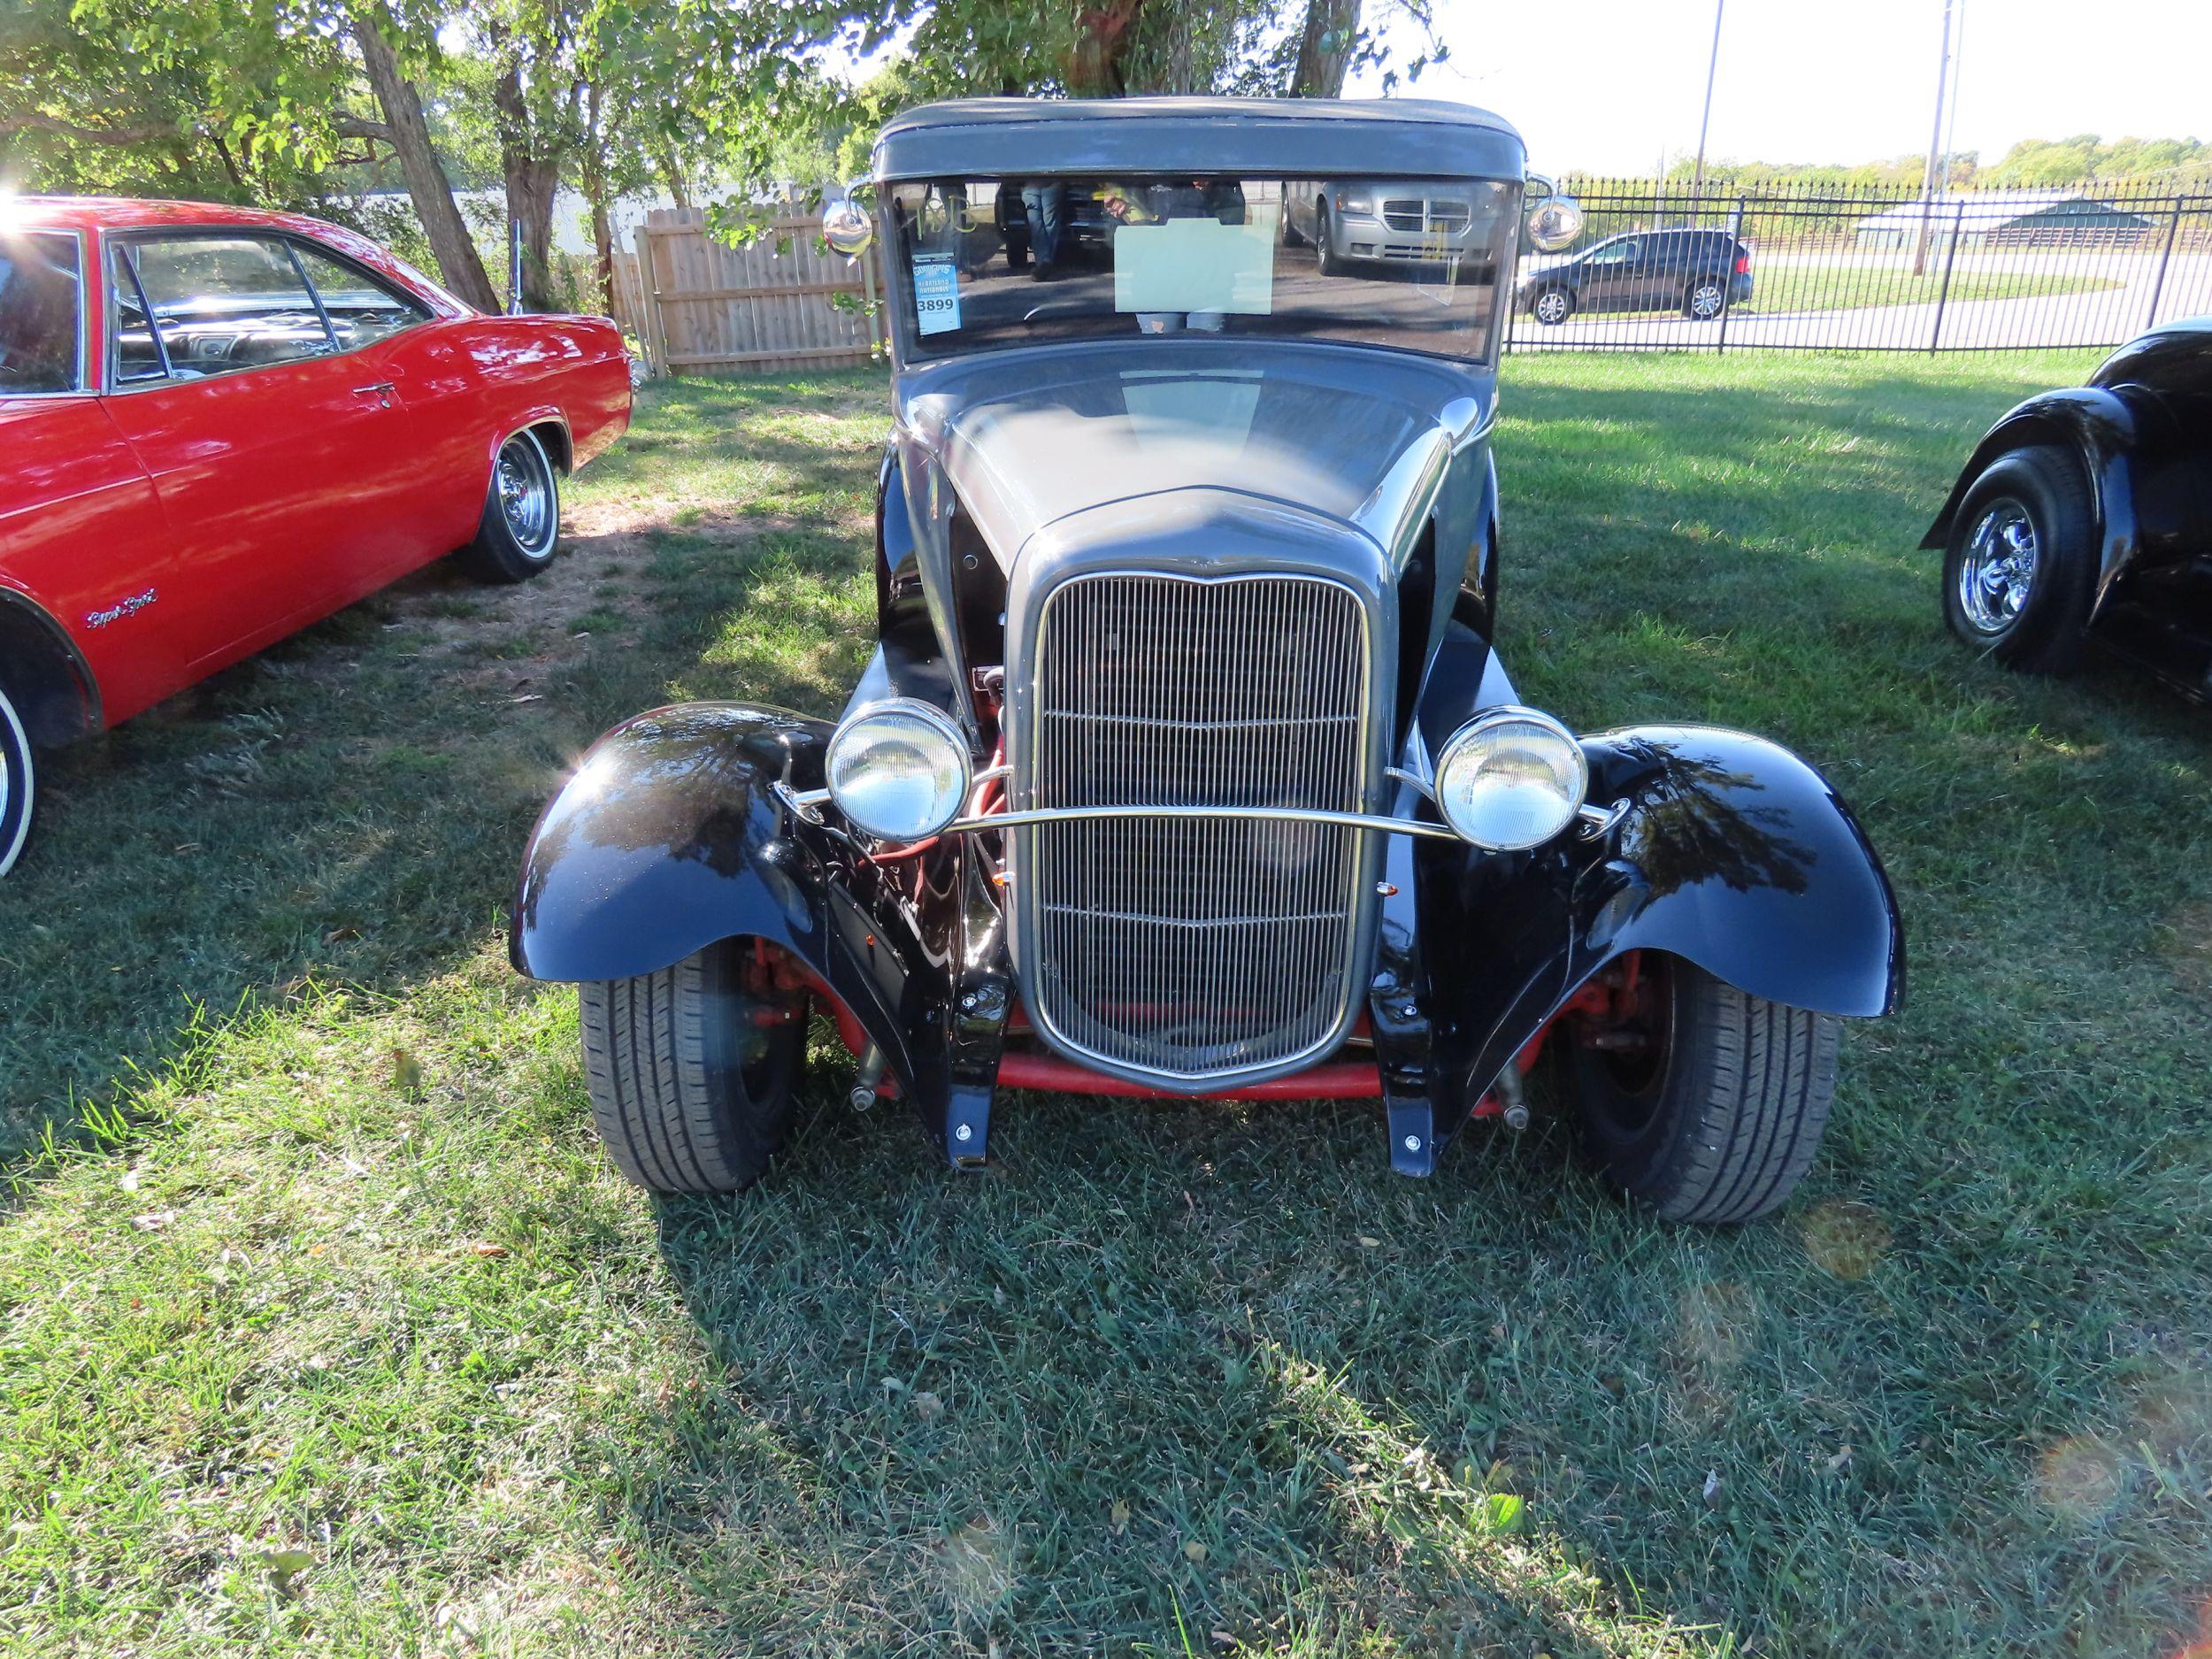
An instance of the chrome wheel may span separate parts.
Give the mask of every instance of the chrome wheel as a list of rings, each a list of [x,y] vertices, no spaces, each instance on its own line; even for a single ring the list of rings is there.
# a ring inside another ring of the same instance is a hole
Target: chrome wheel
[[[1724,297],[1723,289],[1717,283],[1702,283],[1694,288],[1690,297],[1690,312],[1697,320],[1711,320],[1718,316],[1724,308]]]
[[[7,696],[0,693],[0,876],[14,864],[27,838],[35,800],[34,761],[27,733]]]
[[[1538,296],[1532,312],[1539,322],[1549,326],[1555,326],[1563,322],[1568,313],[1568,303],[1565,294],[1555,289],[1547,291]]]
[[[519,550],[530,559],[542,559],[551,554],[557,534],[558,513],[557,488],[549,462],[535,436],[526,432],[511,438],[499,452],[494,486],[503,521]]]
[[[1957,598],[1962,614],[1977,632],[1988,636],[2002,635],[2015,626],[2032,597],[2038,568],[2039,548],[2034,522],[2023,504],[2008,497],[1991,501],[1984,509],[1969,536],[1957,574]]]

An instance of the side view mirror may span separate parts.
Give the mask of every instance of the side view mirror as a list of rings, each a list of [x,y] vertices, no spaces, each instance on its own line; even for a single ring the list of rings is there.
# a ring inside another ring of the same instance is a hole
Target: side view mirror
[[[874,226],[872,217],[855,198],[853,191],[867,181],[856,180],[826,204],[822,219],[822,236],[831,250],[850,260],[856,259],[872,243]]]
[[[1540,187],[1541,192],[1525,204],[1529,244],[1539,252],[1550,253],[1565,250],[1581,234],[1586,222],[1583,209],[1572,197],[1563,193],[1551,178],[1532,173],[1527,176],[1527,187],[1532,193]]]

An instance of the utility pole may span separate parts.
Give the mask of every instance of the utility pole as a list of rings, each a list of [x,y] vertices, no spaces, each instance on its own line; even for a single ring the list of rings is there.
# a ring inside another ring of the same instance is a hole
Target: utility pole
[[[1916,236],[1911,273],[1916,278],[1924,274],[1938,180],[1938,157],[1943,141],[1945,106],[1950,62],[1953,0],[1945,0],[1934,120],[1924,177],[1923,211]]]
[[[1952,44],[1949,98],[1950,106],[1943,150],[1941,177],[1946,191],[1949,189],[1955,155],[1955,127],[1960,92],[1962,87],[1964,26],[1967,8],[1966,0],[1957,0],[1955,29]]]
[[[1709,62],[1709,71],[1702,110],[1694,177],[1693,193],[1694,204],[1701,198],[1704,180],[1707,140],[1715,81],[1724,0],[1716,0],[1715,23]]]

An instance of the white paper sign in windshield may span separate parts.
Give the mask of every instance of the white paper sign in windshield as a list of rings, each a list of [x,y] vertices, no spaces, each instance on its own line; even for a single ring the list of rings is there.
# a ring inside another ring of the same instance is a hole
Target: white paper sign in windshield
[[[1275,238],[1268,222],[1228,226],[1213,218],[1187,218],[1154,225],[1118,227],[1113,235],[1115,309],[1120,312],[1199,312],[1266,314],[1271,311]]]
[[[919,334],[926,335],[960,328],[960,310],[956,267],[950,255],[917,255],[912,261],[913,288]]]

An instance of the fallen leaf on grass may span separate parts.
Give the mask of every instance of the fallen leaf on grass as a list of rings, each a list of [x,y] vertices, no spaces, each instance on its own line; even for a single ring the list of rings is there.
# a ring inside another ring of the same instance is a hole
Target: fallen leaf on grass
[[[918,1417],[924,1422],[933,1422],[943,1417],[944,1408],[939,1396],[933,1392],[915,1392],[911,1396],[911,1402]]]
[[[1116,1499],[1110,1508],[1110,1523],[1117,1532],[1125,1532],[1133,1514],[1130,1507],[1125,1500]]]
[[[1701,1492],[1702,1501],[1708,1508],[1717,1509],[1721,1503],[1723,1487],[1721,1479],[1717,1471],[1709,1471]]]
[[[175,1219],[175,1213],[173,1210],[137,1216],[132,1218],[130,1224],[134,1229],[142,1232],[157,1232],[165,1228]]]
[[[503,1257],[510,1254],[506,1247],[488,1240],[475,1240],[468,1247],[473,1254],[480,1257]]]
[[[1380,1239],[1369,1235],[1362,1234],[1357,1236],[1357,1242],[1362,1248],[1379,1248]]]
[[[1182,1552],[1187,1559],[1194,1563],[1203,1563],[1210,1554],[1209,1548],[1203,1541],[1194,1539],[1186,1542]]]
[[[396,1048],[392,1051],[393,1067],[391,1078],[392,1087],[411,1099],[419,1096],[424,1084],[424,1071],[419,1059],[409,1049]]]

